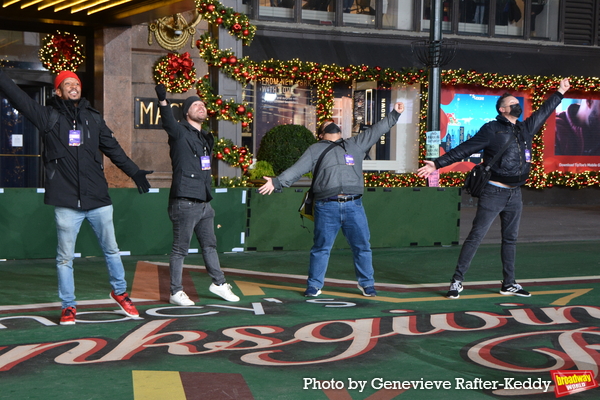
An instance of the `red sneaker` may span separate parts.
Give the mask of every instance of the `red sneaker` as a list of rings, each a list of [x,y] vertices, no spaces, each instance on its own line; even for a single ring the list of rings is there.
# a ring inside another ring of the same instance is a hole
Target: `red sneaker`
[[[60,325],[74,325],[75,323],[76,313],[76,309],[73,307],[66,307],[68,308],[63,308],[60,320]]]
[[[127,293],[124,293],[120,295],[116,295],[113,290],[110,294],[110,298],[116,301],[117,303],[126,315],[133,318],[139,317],[139,313],[133,304]]]

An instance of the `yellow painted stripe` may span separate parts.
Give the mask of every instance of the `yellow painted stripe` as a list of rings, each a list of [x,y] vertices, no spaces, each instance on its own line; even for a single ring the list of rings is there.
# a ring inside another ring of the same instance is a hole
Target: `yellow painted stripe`
[[[432,301],[457,301],[440,295],[431,297],[422,297],[400,298],[382,296],[372,297],[365,297],[359,294],[326,290],[322,290],[322,295],[327,295],[348,298],[357,298],[381,302],[398,303],[423,302]],[[236,280],[236,284],[244,296],[259,295],[265,295],[262,287],[293,291],[304,292],[304,288],[288,286],[238,281]],[[531,295],[569,294],[569,296],[561,297],[553,302],[552,305],[565,305],[575,298],[583,295],[592,290],[591,288],[585,289],[570,289],[542,291],[532,291]],[[522,297],[514,296],[507,296],[496,293],[490,293],[488,294],[460,295],[461,300],[471,299],[494,298],[504,298],[523,299]]]
[[[133,380],[134,400],[186,400],[186,398],[182,382],[178,371],[139,371],[133,370],[132,373]]]

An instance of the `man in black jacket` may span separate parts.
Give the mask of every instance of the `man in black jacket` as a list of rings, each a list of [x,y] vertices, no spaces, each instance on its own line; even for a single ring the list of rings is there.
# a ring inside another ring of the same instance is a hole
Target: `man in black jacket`
[[[213,135],[203,130],[202,125],[207,117],[207,111],[203,101],[198,96],[191,96],[185,100],[182,108],[183,118],[180,123],[175,119],[169,103],[166,99],[166,87],[160,83],[155,88],[159,102],[163,127],[169,136],[168,140],[172,165],[172,181],[169,199],[168,213],[173,225],[173,244],[170,259],[170,303],[183,306],[195,305],[183,290],[182,280],[183,262],[188,253],[191,240],[194,232],[200,244],[207,271],[213,281],[208,290],[228,301],[238,302],[240,298],[233,293],[223,274],[216,249],[217,241],[214,231],[214,211],[210,204],[212,199],[211,190],[212,181],[211,160],[214,143]]]
[[[502,239],[501,254],[503,269],[503,279],[500,294],[529,297],[530,293],[524,290],[515,280],[515,267],[516,245],[522,208],[522,201],[520,188],[527,180],[530,169],[533,136],[538,132],[542,125],[560,103],[564,94],[571,87],[567,78],[561,80],[558,91],[549,97],[538,110],[523,122],[517,120],[522,112],[518,99],[508,93],[501,96],[496,104],[498,115],[495,120],[487,123],[470,139],[433,161],[424,161],[424,166],[418,169],[418,176],[427,177],[437,169],[450,165],[482,150],[484,163],[489,162],[510,140],[511,143],[493,166],[490,180],[479,199],[476,215],[470,232],[463,245],[447,297],[455,300],[463,289],[462,284],[464,277],[479,246],[495,218],[500,214]]]
[[[68,71],[59,72],[54,83],[55,95],[51,105],[43,107],[21,90],[0,68],[0,89],[14,108],[18,110],[36,126],[42,134],[44,146],[43,159],[45,167],[45,204],[54,206],[58,240],[57,255],[58,290],[62,303],[61,325],[75,325],[76,311],[73,265],[76,239],[83,220],[87,219],[96,235],[105,257],[112,289],[110,296],[121,308],[126,315],[134,318],[140,316],[126,292],[127,286],[124,270],[114,232],[112,203],[108,193],[108,186],[103,170],[102,152],[118,167],[134,180],[140,193],[148,192],[150,185],[145,176],[152,172],[141,170],[125,153],[99,114],[81,94],[81,82],[75,73]]]

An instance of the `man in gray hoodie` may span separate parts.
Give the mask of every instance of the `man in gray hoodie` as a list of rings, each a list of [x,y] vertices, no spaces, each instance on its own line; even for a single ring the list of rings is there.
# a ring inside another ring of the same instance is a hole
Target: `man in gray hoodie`
[[[313,245],[310,252],[310,263],[306,291],[303,295],[313,297],[320,295],[323,285],[331,249],[340,227],[352,250],[358,287],[364,295],[369,297],[377,295],[374,285],[373,271],[369,229],[361,198],[364,191],[364,180],[362,168],[362,162],[366,152],[387,132],[396,124],[400,115],[404,110],[404,103],[398,102],[386,117],[359,135],[343,140],[340,128],[330,119],[320,125],[317,134],[320,141],[310,146],[295,164],[275,178],[263,177],[268,181],[258,189],[261,194],[271,194],[275,189],[279,190],[283,187],[289,187],[303,175],[309,172],[314,172],[315,165],[323,151],[333,143],[337,144],[324,157],[319,168],[318,175],[313,178],[314,208],[314,232]]]

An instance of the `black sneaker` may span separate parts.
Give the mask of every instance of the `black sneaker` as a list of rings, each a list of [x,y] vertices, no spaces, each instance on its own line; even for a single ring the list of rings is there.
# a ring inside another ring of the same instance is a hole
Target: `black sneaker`
[[[463,289],[463,287],[460,281],[452,281],[448,292],[447,291],[446,297],[452,299],[456,299],[460,297],[459,294]]]
[[[508,285],[503,284],[499,294],[506,295],[512,295],[524,297],[529,297],[532,295],[531,294],[522,288],[522,286],[516,283]]]

